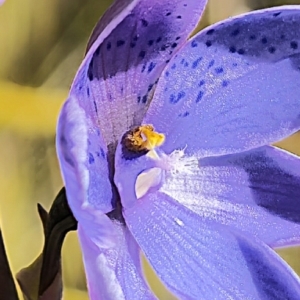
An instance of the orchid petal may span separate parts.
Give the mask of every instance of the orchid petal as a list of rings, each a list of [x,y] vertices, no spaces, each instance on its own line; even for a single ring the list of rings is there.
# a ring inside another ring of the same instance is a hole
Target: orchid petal
[[[107,10],[103,14],[94,28],[87,44],[87,47],[86,52],[88,52],[91,47],[101,34],[102,34],[106,35],[104,31],[111,31],[116,26],[117,26],[120,21],[125,16],[130,13],[130,10],[137,4],[139,0],[115,0]],[[111,29],[105,29],[110,25]]]
[[[202,218],[180,204],[170,197],[163,193],[158,192],[148,194],[144,197],[133,207],[124,211],[124,215],[127,224],[134,237],[144,252],[157,274],[171,291],[182,299],[234,299],[300,299],[299,281],[296,275],[280,257],[267,246],[254,238],[247,238],[236,231],[232,232],[227,230],[226,226]]]
[[[148,286],[143,278],[139,253],[139,248],[128,230],[122,224],[114,223],[114,230],[117,231],[117,239],[114,247],[108,249],[104,249],[100,247],[96,247],[94,243],[89,240],[89,232],[84,229],[79,225],[78,232],[83,252],[83,256],[86,272],[89,294],[91,300],[116,300],[114,299],[123,300],[128,299],[133,300],[146,299],[144,300],[157,299],[151,292]]]
[[[221,22],[206,29],[195,36],[183,47],[171,61],[163,73],[148,111],[143,123],[148,124],[153,124],[157,131],[166,133],[166,141],[162,148],[167,154],[176,149],[182,149],[186,147],[186,154],[194,154],[199,157],[221,155],[244,151],[278,141],[300,129],[300,6],[284,6],[277,8],[253,12]]]
[[[166,181],[161,190],[197,213],[202,217],[209,219],[256,236],[273,247],[285,246],[300,243],[300,158],[285,151],[270,146],[266,146],[261,148],[238,154],[200,159],[199,168],[195,167],[193,173],[171,175],[166,177]]]
[[[111,233],[112,227],[111,222],[105,213],[112,211],[112,190],[109,178],[108,166],[106,156],[107,149],[104,143],[99,131],[93,129],[91,125],[91,121],[79,105],[76,98],[69,98],[65,103],[60,114],[57,133],[57,149],[59,161],[66,189],[68,202],[73,213],[78,222],[84,227],[89,227],[89,237],[98,245],[105,247],[109,246],[113,237]]]
[[[188,2],[180,0],[170,1],[155,0],[155,1],[142,0],[124,2],[101,23],[96,31],[99,35],[90,48],[75,78],[71,91],[71,95],[76,96],[80,104],[93,121],[95,127],[100,128],[107,145],[115,142],[120,138],[121,134],[134,125],[139,125],[149,104],[160,75],[167,62],[178,48],[184,44],[187,38],[198,22],[207,1],[203,0]],[[104,24],[108,23],[112,19],[110,23],[103,29]]]

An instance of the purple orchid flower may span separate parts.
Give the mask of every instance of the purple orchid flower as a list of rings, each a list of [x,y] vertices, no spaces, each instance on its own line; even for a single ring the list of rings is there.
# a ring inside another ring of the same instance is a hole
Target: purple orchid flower
[[[87,54],[76,76],[68,99],[63,106],[59,120],[57,138],[58,154],[70,206],[78,222],[78,229],[91,299],[155,299],[143,278],[140,261],[140,248],[167,288],[182,299],[300,299],[299,279],[282,259],[268,247],[300,243],[300,209],[298,204],[300,192],[300,162],[298,157],[268,145],[298,131],[300,126],[300,6],[287,6],[246,14],[209,27],[188,40],[208,1],[122,0],[115,2],[99,22],[92,35]]]

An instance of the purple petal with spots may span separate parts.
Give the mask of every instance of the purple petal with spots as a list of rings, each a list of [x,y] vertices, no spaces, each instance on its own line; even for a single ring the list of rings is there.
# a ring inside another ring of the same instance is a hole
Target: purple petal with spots
[[[162,148],[168,153],[175,149],[187,147],[186,154],[192,154],[197,153],[197,157],[206,156],[228,154],[247,150],[275,142],[297,131],[300,127],[300,6],[284,6],[274,9],[270,9],[249,13],[214,25],[199,33],[184,46],[170,62],[169,66],[164,70],[150,107],[143,122],[153,124],[157,130],[166,133],[166,141]]]
[[[114,223],[114,230],[117,232],[114,246],[108,249],[104,249],[100,247],[96,247],[94,243],[89,240],[89,232],[80,227],[78,229],[79,236],[82,247],[84,263],[86,272],[89,295],[91,300],[124,300],[122,299],[138,300],[143,299],[148,300],[157,298],[151,292],[143,278],[140,259],[140,250],[128,229],[126,229],[122,224]]]
[[[170,175],[166,177],[166,181],[161,190],[194,211],[202,217],[240,230],[257,237],[273,247],[286,246],[300,243],[300,158],[285,151],[269,146],[238,154],[234,154],[221,157],[204,158],[199,160],[199,167],[189,174],[182,174]]]
[[[159,192],[151,193],[140,199],[133,208],[125,210],[124,215],[128,226],[130,230],[158,275],[170,290],[182,299],[199,299],[199,295],[204,299],[299,299],[300,295],[299,284],[297,277],[284,261],[266,245],[254,238],[250,240],[236,231],[229,231],[227,227],[200,217],[165,194]]]
[[[91,118],[95,127],[101,128],[104,139],[107,144],[113,143],[120,138],[121,134],[134,125],[140,124],[151,99],[159,77],[163,69],[179,47],[184,44],[188,36],[196,25],[206,4],[207,0],[193,1],[177,0],[173,1],[151,0],[124,2],[112,13],[113,18],[109,15],[102,23],[107,24],[111,18],[112,20],[105,28],[100,24],[96,33],[100,33],[96,40],[93,35],[94,42],[87,54],[76,77],[71,90],[71,94],[76,96],[80,104]],[[129,3],[126,8],[124,3]],[[119,7],[124,9],[120,11]]]
[[[96,25],[89,39],[86,52],[88,52],[91,47],[101,34],[104,33],[105,35],[105,28],[107,32],[106,26],[107,27],[110,23],[111,29],[109,30],[111,30],[116,26],[118,25],[118,19],[122,20],[122,16],[123,17],[128,14],[131,9],[137,4],[139,0],[115,0],[112,4],[105,12]]]

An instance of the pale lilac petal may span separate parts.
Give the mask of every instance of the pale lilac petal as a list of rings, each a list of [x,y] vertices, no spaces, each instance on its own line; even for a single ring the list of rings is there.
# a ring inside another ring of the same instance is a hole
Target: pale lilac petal
[[[167,176],[166,181],[161,190],[199,214],[200,216],[243,231],[259,238],[271,246],[276,247],[300,243],[300,158],[285,151],[270,146],[266,146],[246,153],[200,159],[199,166],[194,168],[192,173],[186,174],[179,173],[173,176]]]
[[[159,192],[148,194],[139,200],[133,208],[125,210],[124,214],[127,225],[155,271],[169,289],[181,299],[210,299],[300,299],[299,281],[296,275],[279,256],[263,243],[250,236],[246,238],[237,231],[231,232],[227,227],[200,217],[165,194]]]
[[[175,149],[186,147],[186,153],[191,154],[197,153],[197,157],[206,156],[228,154],[254,148],[275,142],[291,134],[300,129],[300,6],[284,6],[278,8],[252,12],[214,25],[199,33],[184,46],[171,61],[163,73],[151,104],[143,123],[153,124],[157,131],[166,133],[166,141],[162,148],[168,153]]]
[[[91,118],[97,128],[99,127],[107,144],[113,143],[119,139],[122,133],[131,127],[140,123],[148,106],[161,73],[167,62],[178,48],[184,44],[188,36],[197,24],[207,1],[203,0],[188,2],[181,0],[172,1],[162,0],[151,1],[147,0],[121,2],[123,10],[118,13],[113,13],[114,17],[104,30],[100,27],[101,32],[89,50],[73,83],[71,94],[77,97],[80,104]],[[126,8],[124,3],[129,3]],[[104,24],[108,23],[107,19]]]
[[[77,99],[73,97],[68,99],[63,106],[59,119],[56,140],[58,157],[66,189],[69,204],[76,218],[79,222],[85,220],[93,221],[99,217],[103,222],[101,214],[106,213],[112,210],[112,193],[106,156],[107,150],[106,146],[99,131],[95,129],[89,117],[79,105]]]
[[[140,259],[140,251],[138,246],[131,234],[122,224],[114,223],[114,231],[116,231],[116,241],[115,245],[107,249],[96,247],[94,243],[89,240],[89,233],[87,228],[83,229],[79,224],[78,232],[83,253],[83,257],[86,273],[89,295],[91,300],[121,300],[125,299],[132,300],[138,300],[143,299],[148,300],[157,298],[151,292],[143,277]]]

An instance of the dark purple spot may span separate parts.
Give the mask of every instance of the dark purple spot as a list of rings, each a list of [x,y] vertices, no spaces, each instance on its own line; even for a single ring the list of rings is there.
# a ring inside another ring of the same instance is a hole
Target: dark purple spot
[[[267,38],[265,37],[264,36],[261,40],[262,44],[266,44],[267,42]]]
[[[147,95],[144,95],[142,99],[142,103],[144,103],[144,105],[147,101]]]
[[[208,65],[208,70],[210,68],[214,65],[215,61],[216,60],[211,60]]]
[[[240,30],[239,29],[235,29],[235,30],[231,32],[231,36],[237,36],[240,32]]]
[[[104,148],[100,148],[100,151],[102,158],[105,158],[105,153],[103,149]]]
[[[202,78],[202,81],[201,79],[198,85],[200,87],[204,85],[205,83],[205,82]]]
[[[88,71],[88,77],[90,81],[92,81],[94,77],[93,70],[93,60],[92,58]]]
[[[98,110],[96,102],[94,100],[93,104],[94,102],[94,107],[97,114]]]
[[[241,48],[242,49],[240,49],[236,52],[241,55],[243,55],[245,52],[245,50]]]
[[[184,91],[180,91],[178,94],[177,98],[177,102],[180,101],[184,96],[185,98],[185,92]]]
[[[136,34],[133,38],[133,41],[137,42],[136,41],[138,40],[138,36]]]
[[[153,84],[150,84],[148,87],[148,92],[150,92],[153,87]]]
[[[72,159],[68,154],[69,153],[63,152],[63,156],[65,160],[70,166],[75,167],[75,164]]]
[[[97,56],[99,56],[101,47],[100,48],[101,45],[96,49],[95,54]]]
[[[209,47],[213,44],[212,43],[209,39],[208,41],[205,42],[207,43],[205,43],[207,47]]]
[[[250,35],[249,39],[252,40],[256,40],[256,36],[254,35]]]
[[[177,115],[180,117],[187,117],[189,114],[189,112],[185,111],[187,112],[185,112],[182,114]]]
[[[170,103],[175,104],[176,102],[176,98],[174,94],[171,94],[169,100]]]
[[[89,98],[90,95],[90,91],[88,86],[87,88],[87,95]]]
[[[169,76],[169,72],[167,71],[166,70],[165,76],[168,77]]]
[[[169,59],[165,61],[167,64],[171,61]]]
[[[139,104],[141,100],[141,96],[138,96],[137,98],[138,100],[138,102]]]
[[[188,67],[189,65],[188,61],[187,63],[186,61],[184,64],[184,67]]]
[[[106,49],[109,50],[111,49],[111,42],[108,42],[106,46]]]
[[[229,83],[229,81],[228,80],[224,80],[223,82],[222,80],[222,85],[223,87],[227,87]]]
[[[171,69],[175,69],[176,68],[176,64],[174,63],[171,67]]]
[[[202,57],[199,57],[199,58],[195,60],[192,64],[192,67],[193,69],[197,68],[202,59]]]
[[[89,153],[89,164],[93,164],[95,160],[93,155],[91,154],[93,153]]]
[[[68,143],[64,135],[61,135],[60,138],[60,143],[65,146],[68,144]]]
[[[298,49],[298,43],[295,41],[293,41],[290,43],[290,47],[295,50]]]
[[[139,57],[143,59],[145,57],[146,53],[146,51],[142,50],[141,52],[140,50]]]
[[[149,46],[152,46],[154,42],[154,40],[149,40],[148,43]]]
[[[194,40],[191,42],[191,47],[193,47],[193,48],[198,46],[197,42]]]
[[[125,44],[125,41],[123,40],[118,40],[116,44],[117,46],[118,47],[119,47]]]
[[[170,46],[173,48],[177,47],[178,44],[176,43],[174,43]]]
[[[274,13],[273,16],[276,17],[280,15],[282,13],[280,12],[276,12],[278,13]]]
[[[276,48],[272,46],[268,48],[269,53],[273,54],[276,50]]]
[[[165,15],[168,16],[172,15],[171,14],[171,12],[169,12]]]
[[[153,70],[156,65],[154,62],[150,62],[150,63],[148,67],[148,73],[149,73]]]
[[[161,42],[162,38],[160,37],[159,36],[156,40],[156,44],[157,43]]]
[[[145,71],[146,67],[146,63],[144,63],[141,71],[143,73]]]
[[[136,45],[136,43],[132,42],[130,44],[131,49],[132,47],[133,49]]]
[[[196,99],[196,103],[200,102],[203,97],[204,93],[203,91],[199,91],[199,92]]]
[[[229,50],[231,53],[235,53],[236,52],[236,48],[233,46],[232,45],[229,49]]]
[[[179,35],[178,38],[177,36],[175,40],[178,41],[181,37]]]
[[[223,68],[221,67],[217,67],[216,69],[215,67],[215,72],[218,74],[220,74],[224,72]]]
[[[180,19],[183,17],[180,15],[179,15],[175,18]]]
[[[144,20],[146,19],[141,19],[142,25],[142,26],[147,27],[148,25],[148,21]]]
[[[215,30],[213,29],[211,29],[207,31],[206,34],[208,35],[212,35],[213,34]]]

